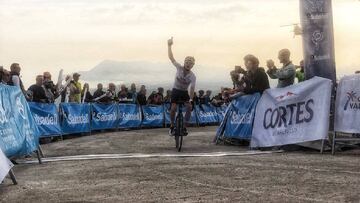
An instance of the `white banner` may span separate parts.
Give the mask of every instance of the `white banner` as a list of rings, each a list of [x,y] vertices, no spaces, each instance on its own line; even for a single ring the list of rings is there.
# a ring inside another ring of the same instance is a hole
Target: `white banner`
[[[335,107],[335,131],[341,132],[352,133],[360,133],[360,74],[355,74],[357,75],[346,76],[341,79],[338,86]]]
[[[288,144],[292,144],[323,139],[328,135],[331,92],[332,82],[328,79],[317,77],[311,79],[294,85],[283,88],[268,89],[263,94],[257,105],[253,130],[251,143],[251,147],[262,147],[279,146]]]
[[[7,158],[1,149],[0,150],[0,183],[2,182],[5,177],[8,173],[9,171],[13,166],[13,165]]]

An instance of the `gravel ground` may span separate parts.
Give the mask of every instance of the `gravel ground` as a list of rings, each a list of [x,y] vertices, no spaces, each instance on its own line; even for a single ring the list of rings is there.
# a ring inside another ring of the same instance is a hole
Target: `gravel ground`
[[[186,158],[172,157],[115,159],[52,162],[41,164],[21,164],[13,167],[19,183],[15,187],[8,178],[0,187],[0,202],[159,202],[332,202],[360,202],[360,149],[343,152],[338,152],[334,157],[328,153],[322,155],[314,151],[304,151],[254,155],[217,157],[190,157]],[[42,146],[45,156],[50,157],[93,154],[117,154],[138,153],[151,154],[155,153],[168,154],[176,154],[173,138],[168,137],[166,129],[148,129],[142,130],[100,133],[48,144]],[[216,127],[190,128],[190,136],[185,137],[183,153],[230,152],[245,152],[249,148],[233,146],[215,145],[211,142],[215,133]]]

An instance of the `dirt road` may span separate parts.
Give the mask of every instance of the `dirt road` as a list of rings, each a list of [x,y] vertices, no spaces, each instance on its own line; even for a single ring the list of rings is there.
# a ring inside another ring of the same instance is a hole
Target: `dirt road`
[[[13,186],[8,178],[0,188],[0,202],[159,202],[317,202],[360,202],[360,150],[352,150],[332,156],[329,153],[322,155],[317,152],[309,152],[275,153],[271,154],[217,157],[170,157],[136,158],[49,162],[41,165],[37,164],[22,164],[14,166],[14,171],[18,179],[19,185]],[[95,154],[127,154],[131,153],[154,154],[176,154],[173,138],[168,137],[166,129],[147,129],[142,130],[101,133],[44,145],[43,150],[47,157]],[[215,145],[211,142],[215,133],[216,127],[190,128],[191,135],[185,138],[183,153],[236,152],[242,153],[248,151],[246,147]]]

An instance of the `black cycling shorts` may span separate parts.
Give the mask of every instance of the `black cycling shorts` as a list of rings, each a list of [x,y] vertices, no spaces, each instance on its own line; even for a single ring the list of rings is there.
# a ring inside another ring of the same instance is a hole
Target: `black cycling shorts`
[[[171,103],[184,102],[189,102],[190,98],[189,93],[188,95],[188,91],[179,90],[174,88],[173,87],[171,94]]]

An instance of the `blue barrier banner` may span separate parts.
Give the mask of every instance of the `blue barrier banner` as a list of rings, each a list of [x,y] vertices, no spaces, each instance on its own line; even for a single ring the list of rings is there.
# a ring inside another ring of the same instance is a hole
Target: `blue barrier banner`
[[[196,105],[196,113],[199,124],[203,124],[218,123],[219,121],[218,113],[216,109],[213,105],[209,104],[203,104],[201,105]]]
[[[170,104],[165,104],[164,106],[165,110],[164,108],[165,116],[165,123],[166,125],[170,124]],[[196,109],[194,108],[195,109],[191,112],[190,123],[190,124],[194,124],[193,125],[197,124],[196,113]],[[185,118],[186,109],[185,105],[182,110],[184,116]]]
[[[90,104],[65,103],[61,103],[60,108],[62,112],[62,124],[61,122],[62,132],[65,134],[80,133],[86,132],[90,132]]]
[[[164,108],[162,105],[158,106],[152,106],[146,105],[148,106],[142,106],[143,116],[142,126],[151,127],[162,127],[164,123]]]
[[[219,122],[222,122],[225,116],[226,108],[227,110],[227,105],[223,104],[225,105],[219,106],[221,107],[216,107],[217,112],[218,114]]]
[[[142,120],[141,115],[140,106],[139,106],[135,104],[119,104],[118,109],[119,107],[119,128],[137,128],[141,126],[141,122]]]
[[[9,157],[16,155],[21,149],[24,141],[24,137],[20,134],[16,126],[15,121],[13,118],[12,109],[13,108],[8,108],[13,104],[11,104],[7,89],[9,89],[4,85],[0,85],[0,96],[1,94],[0,101],[0,146],[4,153]]]
[[[117,113],[118,109],[118,105],[114,104],[99,104],[93,103],[95,104],[91,104],[92,115],[91,126],[91,130],[112,129],[117,128],[118,122],[118,118]]]
[[[257,103],[260,98],[260,94],[257,93],[252,95],[245,95],[237,98],[231,102],[226,111],[224,120],[222,122],[217,132],[217,137],[222,135],[227,138],[244,139],[251,139],[253,124],[255,113]]]
[[[30,109],[26,100],[21,91],[18,87],[4,85],[0,85],[0,147],[6,155],[9,157],[26,155],[38,149],[39,141],[39,131],[33,118]]]
[[[29,102],[29,106],[32,114],[40,132],[40,137],[54,136],[58,135],[59,136],[62,134],[59,120],[59,116],[56,105],[55,104],[39,103]]]

